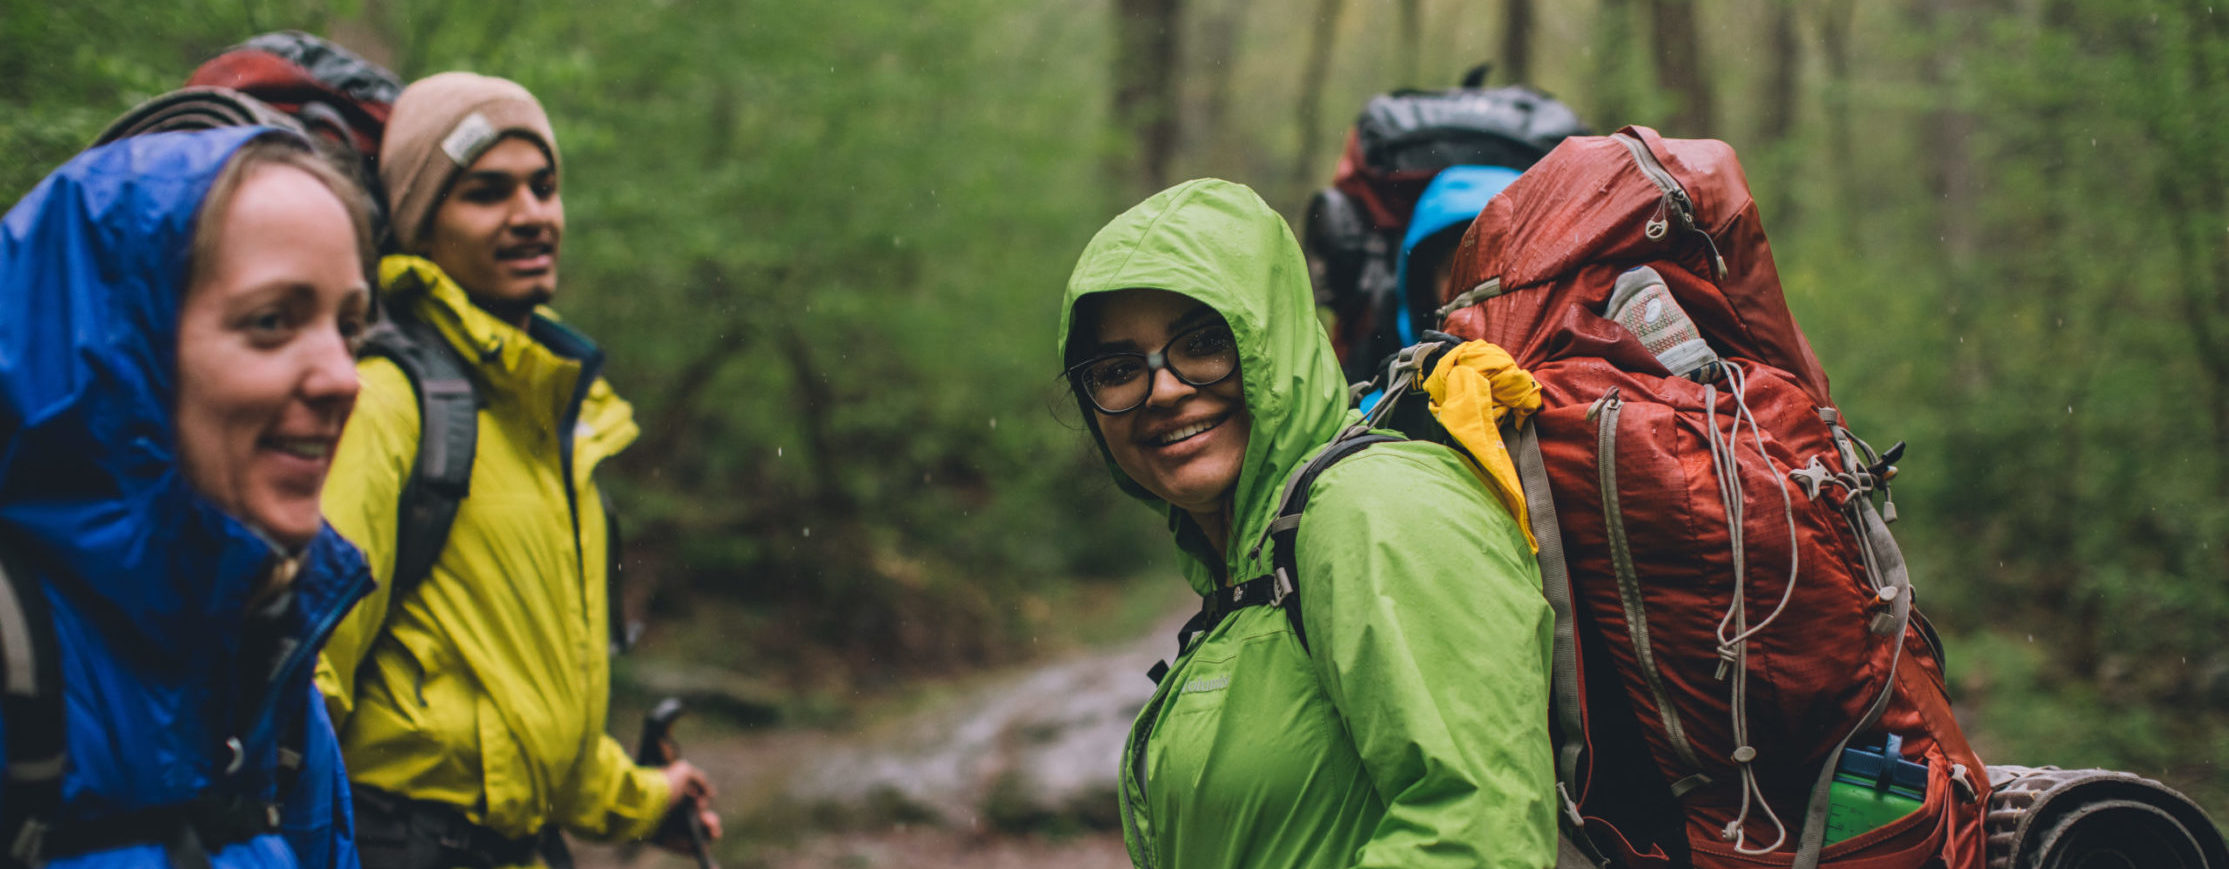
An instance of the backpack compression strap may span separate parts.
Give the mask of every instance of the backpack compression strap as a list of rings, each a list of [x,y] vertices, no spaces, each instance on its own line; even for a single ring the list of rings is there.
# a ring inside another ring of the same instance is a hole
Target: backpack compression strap
[[[421,424],[419,446],[412,471],[400,494],[390,605],[412,592],[429,574],[448,537],[461,500],[468,495],[477,437],[477,405],[472,381],[463,361],[434,328],[418,320],[398,318],[367,336],[365,353],[390,358],[404,373],[418,399]]]
[[[5,720],[6,779],[0,791],[0,864],[30,864],[42,851],[42,840],[62,800],[61,781],[64,768],[65,726],[58,643],[41,585],[32,575],[0,557],[0,720]]]

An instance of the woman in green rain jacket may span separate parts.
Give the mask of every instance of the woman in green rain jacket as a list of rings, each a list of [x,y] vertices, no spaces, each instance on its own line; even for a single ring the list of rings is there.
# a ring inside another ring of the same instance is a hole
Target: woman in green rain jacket
[[[1302,869],[1306,867],[1542,867],[1554,865],[1556,837],[1547,702],[1552,623],[1524,532],[1455,452],[1425,441],[1377,444],[1330,467],[1315,483],[1296,539],[1304,643],[1278,606],[1240,608],[1188,643],[1133,726],[1121,768],[1122,809],[1132,861],[1148,869]],[[1270,547],[1256,551],[1287,475],[1358,417],[1348,407],[1345,382],[1314,311],[1304,257],[1283,220],[1246,187],[1199,179],[1162,192],[1113,220],[1087,246],[1068,284],[1061,333],[1070,382],[1120,487],[1166,514],[1192,587],[1202,595],[1271,572]]]

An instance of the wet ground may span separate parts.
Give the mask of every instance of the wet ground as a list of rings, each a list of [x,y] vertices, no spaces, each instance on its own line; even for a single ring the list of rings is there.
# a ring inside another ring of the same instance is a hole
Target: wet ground
[[[724,869],[873,869],[877,867],[1115,869],[1129,865],[1118,829],[1112,785],[1123,733],[1152,688],[1143,673],[1166,644],[1167,626],[1156,625],[1152,636],[1111,648],[1086,650],[930,689],[855,726],[734,729],[685,718],[677,731],[686,757],[707,771],[719,793],[719,809],[730,834],[714,851]],[[580,869],[690,869],[693,859],[652,849],[575,844]]]

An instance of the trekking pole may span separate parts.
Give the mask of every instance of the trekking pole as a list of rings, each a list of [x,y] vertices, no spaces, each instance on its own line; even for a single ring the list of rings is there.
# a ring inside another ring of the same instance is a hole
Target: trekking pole
[[[685,711],[681,698],[669,696],[663,699],[645,714],[641,736],[635,759],[638,764],[653,766],[669,765],[679,759],[679,747],[670,734],[673,724]],[[689,795],[676,808],[686,826],[693,854],[700,869],[719,869],[712,858],[705,828],[700,816],[697,798]]]

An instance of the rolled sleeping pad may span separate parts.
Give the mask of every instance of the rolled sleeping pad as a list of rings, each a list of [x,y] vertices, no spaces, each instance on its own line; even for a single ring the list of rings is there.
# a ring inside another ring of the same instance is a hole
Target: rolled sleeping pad
[[[192,85],[148,99],[112,122],[93,142],[96,146],[133,136],[166,132],[203,130],[243,126],[267,126],[285,129],[302,135],[318,154],[354,181],[368,193],[364,203],[370,210],[375,236],[382,251],[388,250],[388,224],[384,196],[380,194],[377,176],[348,134],[349,124],[335,109],[321,103],[306,103],[302,119],[258,98],[232,88],[209,85]]]
[[[1986,767],[1992,790],[1985,822],[1988,869],[2117,869],[2122,866],[2149,869],[2229,869],[2229,844],[2203,810],[2187,797],[2161,783],[2129,773],[2108,770],[2000,765]]]
[[[110,124],[98,137],[95,144],[105,144],[126,137],[159,132],[211,129],[241,126],[273,126],[306,133],[304,126],[294,118],[263,101],[233,89],[213,86],[192,86],[160,95],[138,105]]]

